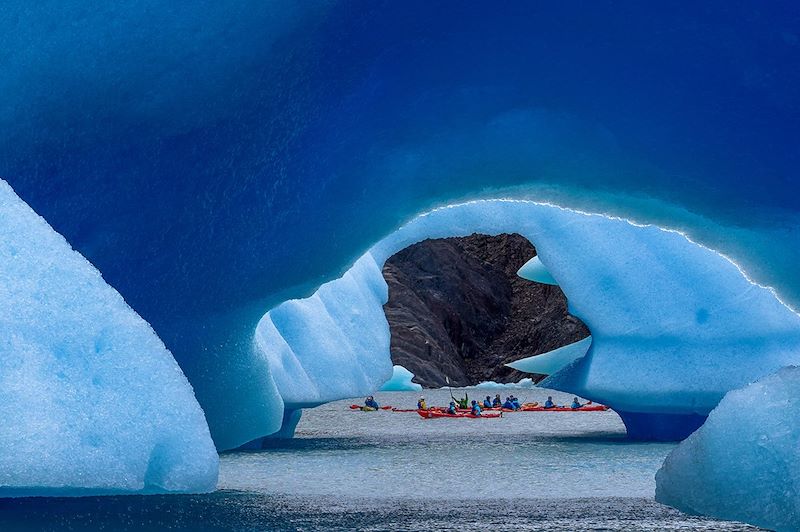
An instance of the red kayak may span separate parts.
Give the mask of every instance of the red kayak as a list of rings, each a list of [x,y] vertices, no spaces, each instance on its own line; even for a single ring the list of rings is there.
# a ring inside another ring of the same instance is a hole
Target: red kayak
[[[355,410],[362,410],[367,407],[363,405],[350,405],[350,409]],[[381,405],[380,410],[390,410],[394,408],[391,406],[382,406]],[[368,410],[365,411],[375,411],[372,409]]]
[[[588,412],[605,411],[609,409],[609,407],[604,405],[597,405],[594,404],[590,405],[586,405],[579,407],[581,408],[574,409],[570,407],[564,407],[558,406],[550,408],[546,408],[542,406],[530,407],[522,407],[520,411],[527,412],[551,412],[549,411],[558,412]]]
[[[417,413],[422,417],[426,419],[439,418],[469,418],[473,419],[496,418],[502,417],[502,413],[496,414],[485,414],[478,416],[468,413],[463,413],[451,414],[445,411],[430,409],[432,410],[417,410]]]

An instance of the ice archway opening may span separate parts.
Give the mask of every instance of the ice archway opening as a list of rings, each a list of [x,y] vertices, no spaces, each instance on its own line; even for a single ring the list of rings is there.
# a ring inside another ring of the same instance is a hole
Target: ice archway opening
[[[374,391],[391,376],[390,335],[382,307],[388,292],[380,270],[385,261],[395,253],[423,239],[512,232],[521,234],[536,246],[539,260],[567,295],[570,313],[582,320],[592,332],[592,345],[585,355],[549,377],[543,385],[607,404],[620,414],[631,438],[670,440],[683,438],[700,426],[725,393],[797,361],[800,344],[800,317],[779,301],[772,291],[749,281],[737,265],[719,253],[695,243],[681,233],[617,218],[575,211],[548,204],[517,200],[482,200],[446,206],[421,215],[376,243],[339,279],[324,284],[309,298],[284,302],[267,313],[258,324],[254,340],[256,352],[266,360],[281,410],[272,417],[282,420],[281,434],[291,434],[302,408]]]

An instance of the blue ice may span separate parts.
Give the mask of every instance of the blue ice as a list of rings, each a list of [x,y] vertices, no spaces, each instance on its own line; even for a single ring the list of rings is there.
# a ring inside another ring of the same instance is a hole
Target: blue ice
[[[525,263],[518,272],[519,276],[528,280],[540,283],[554,285],[558,285],[557,281],[552,276],[537,255]]]
[[[448,206],[422,215],[374,245],[341,280],[328,283],[309,299],[286,303],[266,315],[258,331],[269,332],[271,340],[259,342],[282,396],[293,408],[366,393],[388,377],[389,333],[382,309],[387,289],[379,270],[387,258],[407,246],[424,239],[483,233],[519,232],[534,243],[541,261],[567,294],[570,312],[585,322],[593,337],[543,360],[568,362],[541,384],[608,405],[620,413],[631,437],[643,439],[681,439],[697,428],[725,393],[783,366],[800,361],[800,317],[780,302],[770,290],[751,283],[730,259],[693,242],[678,232],[528,201],[484,200]],[[359,331],[355,340],[342,330]],[[274,332],[269,321],[281,324]]]
[[[400,365],[394,365],[392,377],[381,386],[380,391],[409,391],[422,390],[422,386],[420,384],[412,382],[414,375],[411,371]]]
[[[744,521],[777,531],[794,531],[800,528],[800,420],[797,414],[800,403],[800,367],[787,367],[748,386],[728,393],[708,418],[705,424],[677,447],[668,457],[656,476],[657,486],[656,499],[688,513],[709,515],[724,519]]]
[[[218,472],[218,458],[203,414],[190,385],[166,348],[152,330],[101,277],[100,273],[24,203],[6,183],[0,181],[0,369],[0,496],[58,495],[82,495],[116,493],[203,492],[214,491]]]
[[[591,345],[592,341],[591,336],[581,340],[545,353],[525,358],[506,364],[508,366],[523,372],[550,375],[556,373],[570,364],[585,356]]]

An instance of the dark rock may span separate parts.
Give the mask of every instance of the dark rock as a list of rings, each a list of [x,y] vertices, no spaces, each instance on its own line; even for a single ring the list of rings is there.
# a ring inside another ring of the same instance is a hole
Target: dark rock
[[[392,360],[416,374],[414,380],[426,387],[442,387],[447,375],[454,386],[476,384],[483,381],[515,382],[527,375],[503,366],[508,362],[546,352],[586,337],[590,333],[581,321],[568,314],[565,296],[559,287],[530,282],[517,276],[518,269],[537,253],[528,240],[517,234],[490,236],[475,234],[468,237],[427,240],[402,250],[386,262],[383,273],[389,287],[389,300],[384,308],[390,326]]]

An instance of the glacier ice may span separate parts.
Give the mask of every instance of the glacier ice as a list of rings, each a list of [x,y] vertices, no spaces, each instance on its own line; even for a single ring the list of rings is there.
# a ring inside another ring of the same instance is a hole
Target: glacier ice
[[[422,390],[422,386],[420,384],[412,382],[414,374],[404,367],[400,365],[394,365],[393,370],[392,377],[380,387],[380,391],[411,391]]]
[[[703,426],[683,442],[669,455],[656,476],[657,485],[656,500],[689,513],[709,515],[724,519],[744,521],[777,531],[794,531],[800,528],[800,419],[797,413],[800,402],[800,367],[787,367],[748,386],[728,393]]]
[[[184,375],[155,333],[102,278],[99,272],[17,197],[9,185],[0,180],[0,419],[0,496],[56,495],[81,495],[111,493],[204,492],[215,490],[219,460],[202,412]]]
[[[592,337],[551,355],[543,355],[545,361],[566,363],[541,384],[611,406],[621,415],[631,437],[643,439],[679,439],[694,431],[727,392],[782,366],[800,361],[800,317],[785,306],[768,289],[752,284],[730,260],[674,231],[528,201],[484,200],[448,206],[418,217],[374,245],[341,280],[329,282],[309,299],[287,302],[268,313],[259,325],[259,343],[282,397],[295,408],[369,392],[386,378],[389,355],[389,334],[381,304],[386,301],[386,287],[379,268],[392,254],[422,239],[483,233],[519,232],[537,246],[539,259],[566,293],[571,313],[584,321],[592,332]]]
[[[559,371],[575,361],[585,356],[591,345],[592,341],[591,336],[573,343],[542,354],[517,360],[505,365],[522,372],[550,375]]]
[[[519,269],[518,274],[521,277],[535,282],[553,285],[557,285],[557,283],[550,273],[543,264],[538,256],[534,256]]]
[[[389,350],[390,332],[383,311],[383,305],[388,299],[388,290],[379,266],[368,252],[340,279],[324,284],[310,298],[288,301],[271,310],[260,322],[256,330],[256,345],[265,358],[282,401],[288,409],[311,407],[330,401],[374,392],[393,375]],[[282,413],[278,404],[272,407],[273,412]]]
[[[505,197],[543,201],[681,230],[694,240],[733,258],[754,281],[774,288],[783,300],[799,309],[800,197],[795,193],[799,121],[796,88],[800,83],[795,31],[781,3],[755,6],[712,0],[701,13],[648,3],[596,4],[577,11],[563,4],[512,3],[503,7],[465,3],[457,7],[420,1],[354,13],[350,3],[253,3],[168,7],[154,0],[89,7],[86,1],[36,2],[9,0],[0,14],[1,58],[0,175],[115,287],[166,343],[192,384],[220,449],[239,445],[281,427],[280,394],[254,342],[254,331],[265,312],[287,299],[307,297],[323,283],[341,275],[369,246],[420,213],[464,199]],[[137,27],[137,32],[109,31],[117,27]]]

